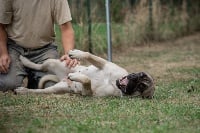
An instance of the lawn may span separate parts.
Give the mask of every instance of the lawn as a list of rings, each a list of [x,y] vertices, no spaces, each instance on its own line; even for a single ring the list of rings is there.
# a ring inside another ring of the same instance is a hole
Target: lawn
[[[22,133],[31,132],[35,133],[39,132],[44,133],[55,133],[70,132],[74,133],[78,132],[97,133],[113,133],[117,132],[122,133],[183,133],[200,133],[200,48],[200,34],[197,34],[181,38],[176,40],[163,43],[154,43],[144,46],[125,46],[120,49],[113,49],[113,62],[114,62],[125,68],[130,72],[146,71],[153,75],[156,85],[155,97],[151,100],[129,97],[104,97],[100,98],[94,97],[86,97],[78,95],[67,94],[61,95],[15,95],[10,92],[6,93],[0,93],[0,132],[3,133],[9,132],[10,133],[17,132]]]

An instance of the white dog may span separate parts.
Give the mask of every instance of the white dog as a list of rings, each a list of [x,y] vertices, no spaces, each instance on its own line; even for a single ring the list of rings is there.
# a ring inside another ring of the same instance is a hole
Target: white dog
[[[20,59],[24,65],[29,68],[41,71],[48,71],[52,73],[52,75],[47,75],[41,78],[39,85],[39,89],[29,89],[22,87],[18,88],[15,90],[17,94],[36,93],[50,94],[51,93],[57,94],[68,93],[76,93],[84,95],[97,96],[118,96],[129,95],[140,96],[146,98],[152,98],[154,93],[154,85],[152,77],[148,74],[144,72],[134,73],[130,74],[124,69],[113,63],[92,54],[78,50],[72,50],[68,53],[71,58],[75,58],[81,60],[86,60],[93,65],[87,66],[78,65],[73,68],[67,68],[64,63],[59,60],[55,59],[50,59],[46,60],[43,64],[36,64],[30,61],[26,58],[20,55]],[[50,87],[42,89],[44,83],[49,80],[59,82]]]

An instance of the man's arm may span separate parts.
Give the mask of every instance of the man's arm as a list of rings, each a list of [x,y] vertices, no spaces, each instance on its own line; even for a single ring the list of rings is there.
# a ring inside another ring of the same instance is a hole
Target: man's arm
[[[63,44],[64,51],[67,55],[68,51],[74,49],[74,32],[71,22],[67,22],[65,23],[60,26],[61,32],[62,46]]]
[[[71,67],[73,67],[77,65],[78,63],[79,62],[75,59],[71,59],[68,55],[69,50],[75,49],[74,48],[74,32],[71,22],[67,22],[65,23],[61,25],[60,24],[61,33],[62,45],[65,53],[66,54],[61,57],[61,61],[65,60],[66,62],[66,66]]]
[[[6,33],[4,25],[0,23],[0,73],[7,73],[9,69],[9,66],[11,61],[10,57],[8,53],[7,44],[7,33]]]

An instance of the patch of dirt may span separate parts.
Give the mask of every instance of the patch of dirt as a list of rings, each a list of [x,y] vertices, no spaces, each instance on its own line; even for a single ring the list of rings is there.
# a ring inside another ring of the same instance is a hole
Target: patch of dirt
[[[113,61],[128,70],[128,72],[132,72],[143,71],[149,72],[154,78],[158,80],[162,80],[165,79],[166,75],[171,75],[174,79],[182,77],[187,77],[187,75],[184,75],[180,76],[181,74],[182,73],[174,72],[173,69],[190,68],[200,68],[200,33],[199,33],[192,35],[183,37],[173,41],[169,41],[160,43],[155,43],[144,46],[132,46],[126,47],[121,51],[120,52],[116,49],[112,50],[114,51],[113,56]]]

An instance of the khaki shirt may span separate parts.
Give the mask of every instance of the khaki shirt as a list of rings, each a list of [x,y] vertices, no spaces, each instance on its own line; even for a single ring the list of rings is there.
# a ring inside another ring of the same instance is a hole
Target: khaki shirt
[[[46,45],[47,44],[55,41],[54,24],[56,24],[60,25],[72,20],[68,2],[67,0],[0,0],[0,23],[5,24],[7,24],[6,29],[9,38],[13,40],[19,45],[25,48],[39,48]]]

